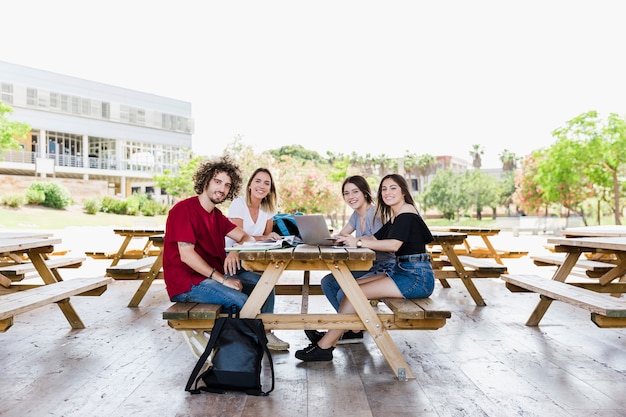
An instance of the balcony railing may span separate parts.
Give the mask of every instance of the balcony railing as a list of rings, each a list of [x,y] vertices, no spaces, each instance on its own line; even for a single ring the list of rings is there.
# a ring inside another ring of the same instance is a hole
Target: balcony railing
[[[84,160],[82,156],[55,154],[47,154],[42,157],[49,159],[53,159],[55,167],[65,167],[95,169],[118,171],[124,171],[150,173],[162,173],[164,169],[171,169],[176,170],[179,166],[172,166],[145,160],[123,160],[118,163],[116,159],[107,158],[87,157],[88,167],[84,167]],[[32,164],[34,169],[37,160],[40,156],[33,152],[14,150],[0,154],[0,169],[6,163]]]

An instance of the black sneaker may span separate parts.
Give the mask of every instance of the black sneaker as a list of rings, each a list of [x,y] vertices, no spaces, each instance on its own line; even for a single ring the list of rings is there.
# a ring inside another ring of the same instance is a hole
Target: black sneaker
[[[316,344],[313,343],[304,349],[296,351],[295,357],[305,362],[320,361],[332,361],[333,357],[334,346],[327,349],[322,349]]]
[[[305,330],[305,334],[312,344],[317,344],[322,338],[325,334],[325,332],[321,332],[316,330]]]
[[[363,331],[358,331],[356,332],[348,330],[348,331],[344,332],[337,344],[349,344],[358,343],[363,341]]]

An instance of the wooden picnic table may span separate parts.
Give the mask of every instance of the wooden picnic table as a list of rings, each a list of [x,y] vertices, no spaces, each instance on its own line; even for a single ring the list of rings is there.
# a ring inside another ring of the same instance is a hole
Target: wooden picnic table
[[[496,249],[489,238],[500,234],[500,228],[467,226],[437,226],[429,228],[433,231],[440,231],[460,233],[467,235],[463,242],[464,250],[454,249],[460,254],[466,254],[470,256],[482,258],[493,258],[499,264],[503,265],[502,258],[518,258],[527,255],[528,251],[516,251]],[[485,245],[485,248],[473,246],[470,241],[469,237],[480,237]]]
[[[626,237],[565,237],[548,239],[548,243],[553,244],[556,252],[566,253],[565,259],[557,268],[551,280],[547,280],[534,276],[511,276],[503,275],[503,279],[509,283],[538,293],[542,296],[540,300],[526,323],[530,326],[537,326],[554,300],[562,301],[592,311],[592,320],[600,327],[626,327],[626,301],[615,296],[620,296],[624,291],[624,274],[626,274]],[[586,252],[615,254],[619,263],[599,277],[596,282],[579,285],[569,284],[567,280],[578,261],[581,254]],[[615,297],[609,296],[606,292],[614,293]]]
[[[486,303],[472,280],[475,278],[498,278],[501,274],[506,272],[506,267],[492,261],[484,260],[475,260],[470,257],[464,257],[459,255],[455,248],[466,240],[468,234],[449,231],[444,231],[435,229],[431,230],[434,240],[429,246],[441,246],[444,255],[439,259],[433,258],[432,263],[435,274],[435,278],[439,279],[444,288],[449,288],[450,286],[446,279],[453,278],[460,278],[475,303],[480,306],[485,306]]]
[[[242,318],[261,318],[266,328],[298,330],[337,329],[367,330],[399,380],[416,378],[387,330],[414,329],[425,329],[434,330],[443,326],[450,315],[449,311],[435,312],[433,316],[413,302],[423,301],[426,306],[431,299],[408,300],[400,299],[387,300],[391,306],[406,313],[405,315],[399,313],[377,312],[361,290],[351,271],[370,269],[376,253],[368,249],[303,245],[292,248],[240,252],[239,256],[247,270],[262,271],[262,276],[240,312]],[[357,314],[316,314],[303,310],[299,313],[291,314],[259,314],[261,307],[272,290],[276,287],[276,293],[280,294],[278,281],[286,270],[313,271],[331,271],[355,309]],[[212,326],[214,320],[193,319],[177,320],[168,315],[172,311],[164,313],[164,318],[169,318],[169,325],[180,330],[191,329],[201,329]]]
[[[105,290],[109,280],[101,278],[72,280],[68,282],[63,281],[59,274],[45,262],[48,254],[54,251],[54,245],[61,243],[61,238],[21,237],[13,236],[9,238],[0,239],[0,255],[7,256],[11,254],[20,255],[26,254],[32,263],[44,284],[15,285],[12,281],[1,280],[0,285],[5,288],[0,298],[0,331],[4,331],[12,325],[14,315],[52,302],[56,303],[70,324],[73,329],[81,329],[85,327],[79,316],[70,302],[69,295],[91,292],[89,295],[99,295]]]
[[[151,255],[150,250],[153,243],[149,238],[151,236],[163,234],[165,231],[163,227],[155,227],[151,228],[117,228],[113,230],[114,233],[124,238],[118,250],[112,257],[112,261],[110,266],[117,266],[121,259],[138,259],[149,256]],[[132,240],[137,238],[141,238],[146,239],[143,249],[138,253],[128,253],[127,249]]]

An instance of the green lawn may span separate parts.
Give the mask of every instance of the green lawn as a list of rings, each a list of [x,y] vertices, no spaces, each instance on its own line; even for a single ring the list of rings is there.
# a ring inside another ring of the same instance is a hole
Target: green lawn
[[[40,206],[29,206],[31,205],[15,209],[0,206],[0,229],[61,229],[71,226],[101,226],[112,225],[124,227],[132,227],[140,224],[145,225],[151,224],[164,225],[166,217],[165,215],[152,217],[120,215],[104,213],[99,213],[92,215],[84,213],[81,208],[77,206],[64,210],[53,209]]]

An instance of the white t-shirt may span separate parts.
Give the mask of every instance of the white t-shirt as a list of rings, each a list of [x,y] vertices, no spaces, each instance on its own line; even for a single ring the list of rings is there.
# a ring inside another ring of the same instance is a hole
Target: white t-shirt
[[[240,197],[234,200],[233,200],[230,206],[228,216],[231,220],[235,218],[243,220],[243,228],[245,232],[252,236],[260,236],[264,234],[267,221],[273,217],[275,213],[270,213],[260,209],[256,224],[252,218],[248,206],[247,206],[245,197]],[[231,247],[236,242],[226,236],[225,241],[226,247]]]

